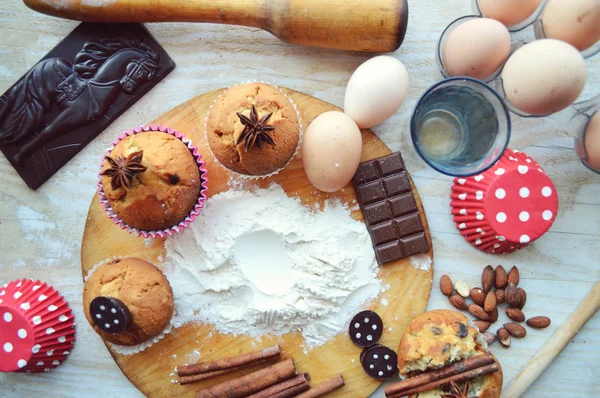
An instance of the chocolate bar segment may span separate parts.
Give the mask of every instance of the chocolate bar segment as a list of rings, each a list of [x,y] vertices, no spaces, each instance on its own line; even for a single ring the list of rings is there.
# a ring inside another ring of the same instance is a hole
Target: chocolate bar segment
[[[409,176],[400,153],[396,153],[360,164],[353,180],[359,204],[372,239],[378,263],[381,265],[416,254],[429,251],[430,246],[425,233],[423,224],[410,182]]]
[[[175,63],[145,28],[139,24],[105,24],[83,23],[76,28],[4,94],[0,98],[0,149],[30,188],[38,188],[124,112],[175,68]]]

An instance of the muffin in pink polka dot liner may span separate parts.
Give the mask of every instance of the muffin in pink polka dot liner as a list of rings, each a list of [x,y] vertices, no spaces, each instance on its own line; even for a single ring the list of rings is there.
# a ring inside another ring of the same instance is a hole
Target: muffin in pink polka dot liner
[[[498,162],[484,173],[466,178],[455,178],[451,196],[451,207],[457,229],[471,245],[485,252],[498,254],[511,252],[526,246],[542,236],[551,226],[555,219],[558,207],[558,198],[554,184],[537,162],[525,154],[508,148]]]
[[[55,289],[45,283],[28,279],[24,279],[11,282],[0,289],[0,372],[25,372],[34,373],[48,371],[60,365],[70,353],[74,345],[75,337],[75,329],[74,316],[69,306]]]

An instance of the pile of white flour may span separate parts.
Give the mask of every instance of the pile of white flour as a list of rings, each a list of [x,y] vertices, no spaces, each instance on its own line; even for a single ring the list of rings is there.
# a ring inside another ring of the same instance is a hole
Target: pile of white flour
[[[234,334],[247,334],[258,337],[270,333],[279,335],[298,330],[302,332],[308,347],[319,345],[345,329],[347,323],[365,302],[378,296],[383,290],[380,281],[376,279],[377,265],[370,237],[363,223],[351,219],[349,209],[338,203],[327,203],[323,211],[312,211],[303,206],[298,199],[289,198],[280,186],[273,185],[269,188],[254,191],[232,190],[212,197],[203,212],[187,230],[166,242],[166,273],[175,294],[176,312],[173,322],[176,327],[189,322],[198,321],[209,323],[222,332]]]

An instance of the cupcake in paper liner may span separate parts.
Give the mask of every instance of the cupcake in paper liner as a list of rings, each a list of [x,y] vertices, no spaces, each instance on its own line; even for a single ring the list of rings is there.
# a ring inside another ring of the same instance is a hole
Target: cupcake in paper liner
[[[184,229],[198,216],[205,204],[208,180],[202,157],[197,148],[186,137],[175,130],[161,126],[147,125],[126,132],[115,140],[103,158],[98,184],[100,198],[105,210],[114,223],[134,234],[146,238],[167,237]]]
[[[537,162],[523,153],[507,149],[503,155],[495,165],[482,174],[466,178],[455,178],[451,196],[451,208],[457,228],[469,243],[480,250],[490,253],[508,253],[526,246],[542,236],[551,226],[555,219],[558,207],[558,198],[554,184]]]
[[[302,133],[302,126],[299,114],[293,101],[276,87],[263,82],[251,82],[236,85],[224,91],[212,104],[208,112],[205,131],[208,145],[214,156],[222,166],[239,176],[247,178],[265,178],[276,174],[286,166],[296,155],[300,145]]]
[[[167,279],[159,269],[147,261],[138,258],[124,257],[104,261],[93,267],[86,277],[83,294],[84,315],[92,327],[105,341],[109,342],[116,352],[127,355],[139,352],[157,342],[170,332],[172,326],[171,321],[174,310],[174,301],[171,287]]]
[[[68,304],[57,291],[45,283],[28,279],[24,279],[11,282],[0,289],[0,372],[27,372],[34,373],[48,371],[58,366],[67,359],[74,345],[75,339],[75,329],[74,316]]]

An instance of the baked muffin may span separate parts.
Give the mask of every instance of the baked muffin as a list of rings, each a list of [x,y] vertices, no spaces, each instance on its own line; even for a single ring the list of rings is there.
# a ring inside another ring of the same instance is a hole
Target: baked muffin
[[[300,126],[297,113],[294,107],[284,94],[275,87],[262,83],[239,84],[229,89],[214,103],[207,120],[207,137],[211,150],[220,163],[229,169],[242,174],[256,176],[269,174],[284,167],[295,154],[300,139]]]
[[[450,310],[433,310],[414,318],[402,337],[398,349],[398,368],[403,376],[413,376],[426,371],[438,369],[471,357],[485,354],[485,346],[478,330],[468,325],[469,321],[466,316],[458,312]],[[471,380],[469,396],[476,396],[482,398],[499,398],[503,379],[501,369],[499,371]],[[442,388],[438,388],[411,396],[411,397],[428,398],[439,397],[443,394],[451,393],[449,385]],[[463,389],[467,383],[459,383],[459,387]]]
[[[124,258],[111,261],[98,267],[87,280],[84,286],[83,299],[84,313],[89,323],[100,336],[105,340],[115,344],[129,346],[140,344],[159,334],[168,326],[173,314],[174,308],[172,289],[167,279],[161,271],[152,264],[144,260],[136,258]]]
[[[102,182],[104,193],[115,214],[128,225],[136,229],[151,231],[164,229],[176,225],[188,215],[198,200],[201,182],[198,164],[187,146],[177,137],[163,132],[149,131],[128,136],[119,142],[107,157],[103,167]]]

